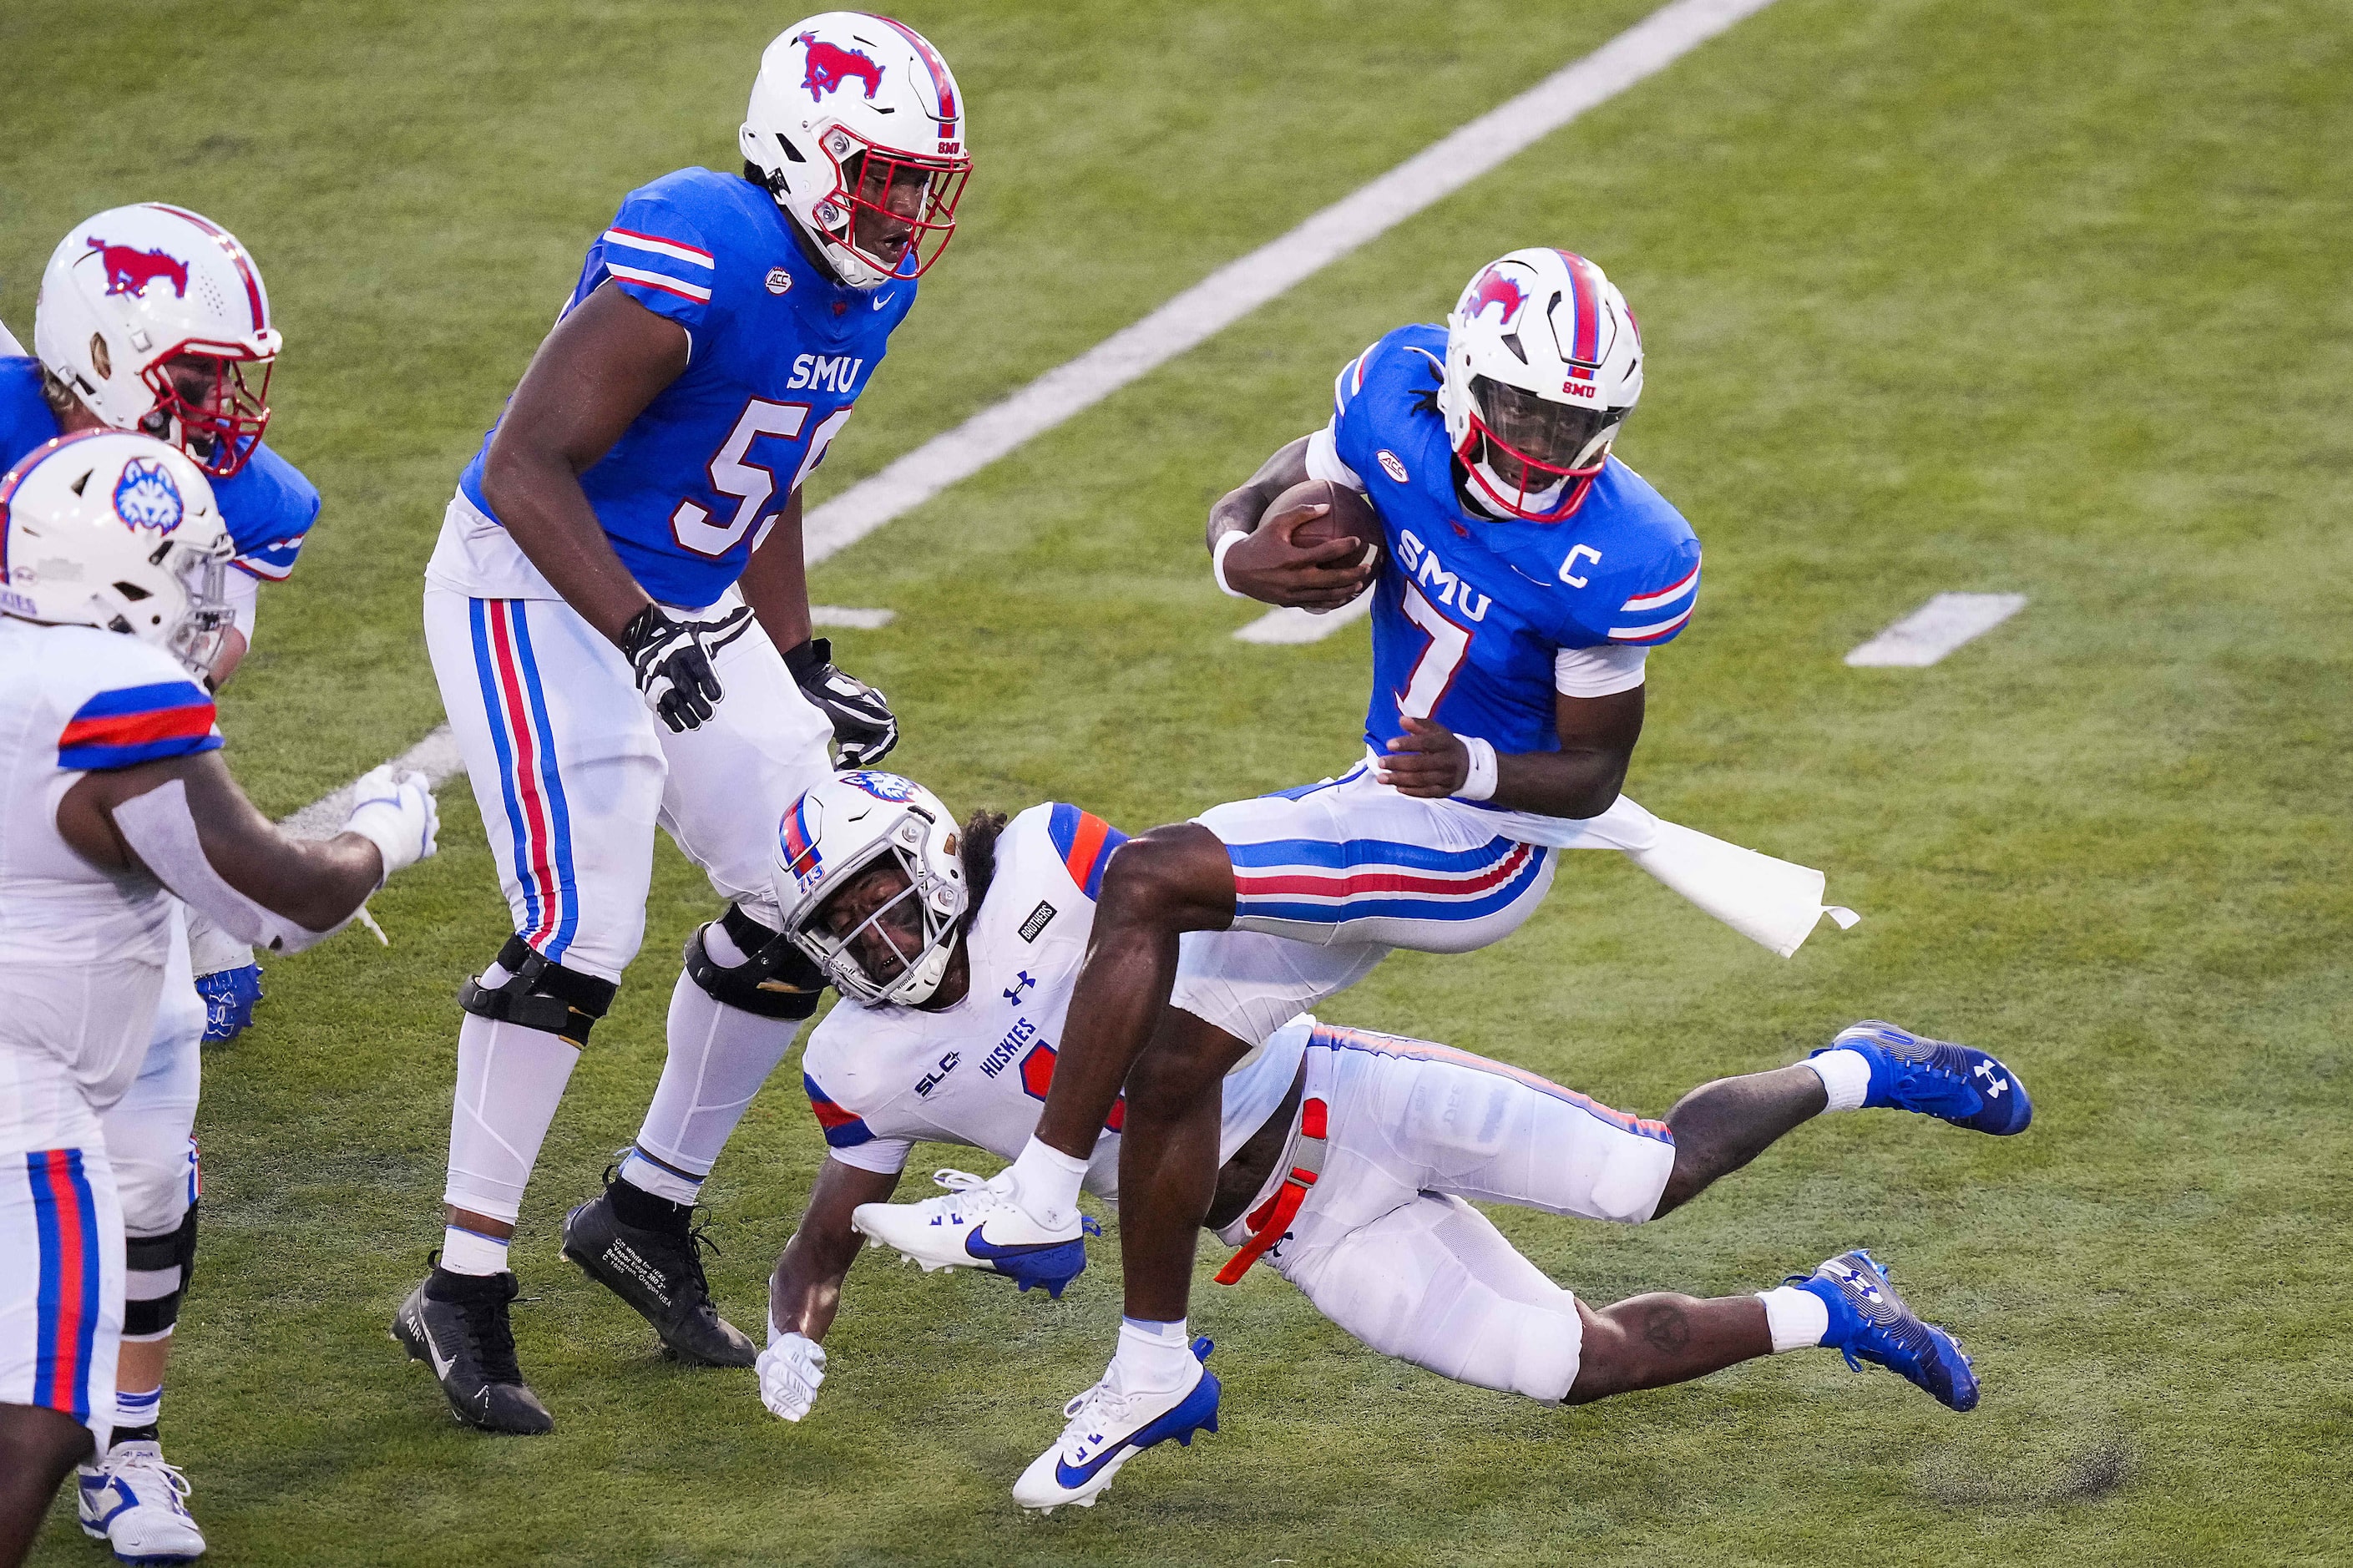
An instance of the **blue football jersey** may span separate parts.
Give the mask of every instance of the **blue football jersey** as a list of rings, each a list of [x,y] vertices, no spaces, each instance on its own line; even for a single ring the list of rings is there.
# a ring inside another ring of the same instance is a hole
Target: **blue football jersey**
[[[1451,447],[1436,402],[1446,335],[1442,326],[1409,325],[1390,332],[1344,368],[1337,380],[1332,433],[1335,454],[1357,476],[1383,523],[1387,556],[1373,604],[1374,679],[1365,739],[1377,750],[1403,732],[1403,716],[1428,717],[1458,734],[1482,737],[1505,755],[1556,751],[1555,658],[1556,651],[1613,644],[1648,647],[1672,640],[1687,622],[1697,595],[1701,546],[1683,517],[1641,478],[1613,457],[1576,512],[1556,523],[1500,521],[1466,507],[1456,491]]]
[[[654,600],[692,609],[712,604],[735,582],[774,518],[819,462],[885,353],[889,335],[914,303],[915,280],[900,279],[871,291],[844,287],[806,257],[786,226],[789,221],[766,190],[738,175],[690,167],[629,193],[609,227],[591,245],[566,311],[608,279],[637,303],[685,327],[691,342],[688,369],[649,405],[603,458],[580,476],[583,488],[618,557]],[[480,488],[489,437],[459,480],[464,495],[487,517],[496,518]]]
[[[258,446],[240,471],[227,479],[207,476],[237,552],[234,564],[265,581],[282,581],[291,571],[297,555],[321,509],[320,494],[301,471],[267,446]],[[35,448],[62,433],[41,392],[42,368],[33,357],[0,357],[0,471],[5,471]]]

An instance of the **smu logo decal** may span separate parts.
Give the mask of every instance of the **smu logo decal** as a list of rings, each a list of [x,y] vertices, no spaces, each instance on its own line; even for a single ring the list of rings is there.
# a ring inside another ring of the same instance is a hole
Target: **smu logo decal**
[[[1530,298],[1525,289],[1497,266],[1491,265],[1474,283],[1471,290],[1464,313],[1469,319],[1478,320],[1489,307],[1500,307],[1499,325],[1509,329]]]
[[[814,34],[804,33],[794,40],[807,46],[806,68],[803,85],[811,94],[813,102],[821,101],[825,94],[838,90],[850,79],[859,79],[864,85],[864,97],[871,100],[881,86],[881,68],[866,54],[818,39]]]
[[[177,486],[160,460],[133,458],[127,464],[113,490],[112,504],[119,518],[129,527],[168,533],[175,530],[185,516],[185,504]]]
[[[141,252],[128,246],[111,245],[94,237],[86,241],[90,248],[99,251],[107,279],[107,294],[141,296],[151,283],[159,279],[171,282],[177,297],[185,298],[188,279],[187,264],[157,248]]]

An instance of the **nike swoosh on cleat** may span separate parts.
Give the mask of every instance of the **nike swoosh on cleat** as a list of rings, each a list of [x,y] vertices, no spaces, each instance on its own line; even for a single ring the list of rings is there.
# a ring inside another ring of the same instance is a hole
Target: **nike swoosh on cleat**
[[[980,1226],[967,1235],[965,1249],[968,1256],[984,1261],[1028,1256],[1069,1246],[1069,1241],[1060,1241],[1023,1244],[1001,1245],[987,1241]]]

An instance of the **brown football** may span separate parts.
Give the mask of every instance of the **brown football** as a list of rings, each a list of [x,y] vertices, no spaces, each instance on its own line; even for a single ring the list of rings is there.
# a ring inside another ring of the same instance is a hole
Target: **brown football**
[[[1361,562],[1377,568],[1381,556],[1384,531],[1377,514],[1365,495],[1344,485],[1327,480],[1309,479],[1284,490],[1272,500],[1264,515],[1271,519],[1302,507],[1324,504],[1331,509],[1324,514],[1305,521],[1291,536],[1293,543],[1304,549],[1335,539],[1356,538],[1367,547]]]

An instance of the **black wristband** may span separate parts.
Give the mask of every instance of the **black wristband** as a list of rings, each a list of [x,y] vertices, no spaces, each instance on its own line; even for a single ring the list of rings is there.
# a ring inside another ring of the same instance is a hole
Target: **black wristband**
[[[783,652],[782,658],[797,683],[803,683],[811,675],[831,662],[830,638],[814,637]]]

